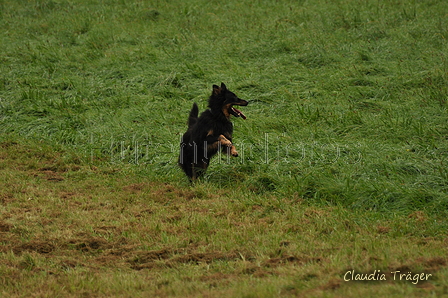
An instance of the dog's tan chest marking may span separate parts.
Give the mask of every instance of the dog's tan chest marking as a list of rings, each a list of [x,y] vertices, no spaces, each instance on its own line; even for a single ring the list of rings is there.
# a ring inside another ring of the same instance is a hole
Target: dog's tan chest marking
[[[223,105],[222,111],[226,118],[228,119],[230,118],[230,114],[228,110],[230,109],[231,105],[232,104],[228,104],[224,106]]]

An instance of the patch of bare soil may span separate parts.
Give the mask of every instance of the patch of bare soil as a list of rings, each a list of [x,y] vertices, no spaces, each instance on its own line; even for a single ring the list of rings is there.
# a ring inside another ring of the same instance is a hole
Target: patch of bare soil
[[[179,249],[164,249],[152,251],[146,251],[134,252],[134,256],[131,257],[126,261],[130,264],[131,268],[137,270],[148,269],[156,267],[169,267],[173,268],[181,264],[192,264],[196,265],[201,264],[209,264],[218,261],[234,261],[241,260],[241,253],[235,251],[229,252],[222,252],[218,251],[210,252],[203,252],[199,253],[194,251],[195,245],[188,249],[187,248]]]
[[[162,250],[146,251],[139,251],[133,252],[134,256],[130,257],[127,261],[132,269],[136,270],[149,269],[156,267],[161,264],[156,261],[161,261],[169,259],[172,255],[174,251],[167,249],[160,249]]]
[[[133,184],[127,185],[122,188],[124,190],[122,191],[128,192],[134,194],[140,193],[146,190],[150,190],[151,186],[149,183],[137,183]]]
[[[421,257],[407,263],[393,266],[389,266],[390,271],[399,271],[407,273],[408,272],[412,272],[419,268],[423,268],[424,273],[433,273],[438,271],[448,266],[448,262],[446,258],[440,257],[435,257],[427,258]]]
[[[14,253],[19,255],[23,253],[24,252],[36,252],[40,254],[46,254],[50,253],[54,251],[55,247],[51,242],[45,241],[34,240],[29,242],[14,246],[12,249]]]
[[[3,221],[0,221],[0,233],[7,232],[9,232],[10,231],[12,226],[9,224]]]
[[[0,203],[5,205],[10,202],[13,201],[14,197],[14,195],[10,193],[0,193]]]
[[[210,252],[208,253],[191,253],[176,257],[171,260],[168,264],[169,265],[173,266],[177,263],[190,263],[194,264],[205,263],[209,264],[210,263],[221,260],[226,261],[233,261],[241,258],[235,253]]]
[[[300,256],[286,255],[288,256],[284,256],[275,258],[271,258],[264,262],[264,266],[273,268],[276,267],[286,264],[295,264],[302,265],[308,263],[318,263],[323,261],[323,258],[319,257]]]
[[[56,182],[65,180],[63,179],[65,178],[61,176],[60,173],[50,170],[48,170],[40,169],[38,173],[34,176],[38,176],[43,178],[49,181],[54,181]]]
[[[114,244],[109,242],[102,238],[96,237],[83,237],[85,238],[80,238],[70,239],[65,245],[65,247],[71,248],[85,253],[85,252],[89,252],[108,249],[114,246]]]

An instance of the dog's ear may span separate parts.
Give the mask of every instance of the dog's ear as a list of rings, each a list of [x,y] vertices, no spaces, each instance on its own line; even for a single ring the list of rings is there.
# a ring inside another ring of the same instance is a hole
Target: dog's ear
[[[227,88],[225,84],[223,83],[221,83],[221,89],[223,90],[227,90]]]
[[[213,94],[215,95],[219,95],[221,93],[222,89],[222,88],[216,85],[213,85]]]

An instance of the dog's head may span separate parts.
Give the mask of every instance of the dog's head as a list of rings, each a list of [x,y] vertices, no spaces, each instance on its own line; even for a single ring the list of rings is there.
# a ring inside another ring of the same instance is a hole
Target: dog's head
[[[236,117],[241,117],[246,120],[246,116],[239,110],[233,107],[235,105],[244,106],[248,106],[248,101],[238,98],[233,92],[229,91],[224,83],[221,83],[221,86],[213,85],[213,90],[212,95],[209,100],[209,106],[212,110],[214,112],[220,111],[224,114],[227,119],[232,115]]]

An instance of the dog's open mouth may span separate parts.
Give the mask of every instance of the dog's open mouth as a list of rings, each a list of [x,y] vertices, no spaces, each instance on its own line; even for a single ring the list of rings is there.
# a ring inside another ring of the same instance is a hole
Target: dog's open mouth
[[[240,117],[244,119],[245,121],[247,117],[239,110],[231,106],[229,110],[231,114],[235,116],[236,117]]]

